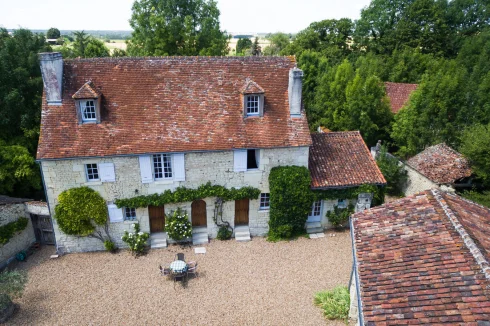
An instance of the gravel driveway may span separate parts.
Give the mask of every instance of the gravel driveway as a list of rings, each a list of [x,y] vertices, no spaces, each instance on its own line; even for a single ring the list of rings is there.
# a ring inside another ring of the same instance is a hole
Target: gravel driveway
[[[254,238],[251,242],[241,243],[234,241],[213,241],[206,246],[207,254],[196,255],[190,247],[171,246],[166,249],[151,250],[148,255],[136,259],[124,250],[115,255],[103,252],[66,255],[54,260],[47,259],[52,252],[54,247],[47,247],[30,258],[28,262],[19,265],[29,270],[29,282],[23,297],[19,300],[20,308],[9,324],[18,325],[180,325],[343,325],[342,322],[325,320],[320,309],[313,305],[314,292],[348,284],[352,262],[350,237],[348,231],[318,239],[300,239],[289,242],[268,243],[264,238]],[[199,264],[200,278],[190,279],[186,288],[179,283],[174,287],[173,282],[159,275],[158,264],[170,264],[176,252],[184,252],[187,260],[196,260]]]

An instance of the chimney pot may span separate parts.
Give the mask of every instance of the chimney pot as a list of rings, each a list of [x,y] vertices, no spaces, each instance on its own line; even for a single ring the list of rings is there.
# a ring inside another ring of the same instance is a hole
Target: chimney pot
[[[62,89],[63,67],[63,59],[61,53],[57,52],[45,52],[38,54],[39,58],[44,87],[46,92],[46,97],[48,105],[61,105],[62,101]]]

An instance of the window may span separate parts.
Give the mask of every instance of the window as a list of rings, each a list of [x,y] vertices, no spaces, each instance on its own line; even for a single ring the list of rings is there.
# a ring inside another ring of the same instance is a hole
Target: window
[[[345,208],[347,207],[347,203],[345,199],[338,199],[337,207],[338,206],[340,208]]]
[[[98,181],[99,179],[99,175],[98,168],[97,164],[86,164],[86,172],[87,180],[90,181]]]
[[[94,100],[83,100],[81,101],[80,102],[80,107],[82,120],[83,122],[96,121],[96,111],[95,107]]]
[[[172,178],[173,177],[172,168],[172,164],[171,155],[169,154],[156,154],[158,155],[153,155],[153,166],[154,178],[155,180]]]
[[[259,102],[260,100],[259,95],[249,95],[247,96],[246,97],[246,110],[247,116],[258,115],[259,115],[259,106],[260,106]]]
[[[252,169],[258,169],[259,163],[259,158],[260,150],[250,149],[248,150],[247,151],[247,170]]]
[[[270,193],[261,193],[260,198],[260,208],[261,210],[265,210],[270,209]]]
[[[312,206],[312,210],[310,214],[310,216],[320,216],[321,212],[321,201],[315,201]]]
[[[124,220],[126,220],[131,221],[136,220],[136,212],[135,208],[130,208],[126,207],[125,209],[124,207]]]

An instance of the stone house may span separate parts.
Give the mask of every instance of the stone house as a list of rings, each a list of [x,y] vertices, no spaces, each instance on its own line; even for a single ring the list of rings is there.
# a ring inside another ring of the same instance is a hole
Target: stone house
[[[40,60],[45,90],[42,105],[41,130],[37,158],[41,166],[48,204],[53,215],[59,193],[67,189],[85,185],[97,191],[106,200],[110,219],[109,228],[118,246],[124,246],[120,237],[137,220],[143,231],[151,233],[151,247],[166,247],[167,239],[163,232],[165,215],[181,207],[189,214],[193,227],[193,243],[206,243],[209,237],[216,237],[218,229],[213,220],[216,198],[210,197],[195,201],[140,208],[117,208],[113,201],[143,195],[158,194],[182,186],[195,189],[208,182],[228,188],[250,186],[261,190],[260,198],[224,202],[223,207],[223,220],[229,222],[234,229],[237,240],[249,240],[251,236],[263,236],[268,232],[269,210],[269,172],[273,167],[292,165],[308,167],[312,142],[301,98],[303,72],[297,68],[294,57],[192,57],[63,59],[59,53],[41,53]],[[53,224],[59,251],[69,252],[103,250],[102,243],[94,239],[72,237],[62,233],[54,219]]]
[[[350,285],[351,301],[350,317],[357,320],[360,325],[437,325],[441,324],[462,325],[489,325],[490,317],[490,209],[474,203],[454,194],[435,189],[416,194],[352,215],[351,222],[354,267]]]

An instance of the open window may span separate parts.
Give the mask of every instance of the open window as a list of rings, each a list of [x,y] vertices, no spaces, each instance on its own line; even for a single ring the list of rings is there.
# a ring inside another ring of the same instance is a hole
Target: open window
[[[247,151],[247,170],[259,169],[259,165],[260,151],[255,149],[250,149],[248,150]]]
[[[239,149],[241,150],[234,150],[234,172],[242,172],[252,170],[258,170],[260,166],[260,149],[243,149],[245,150]]]

